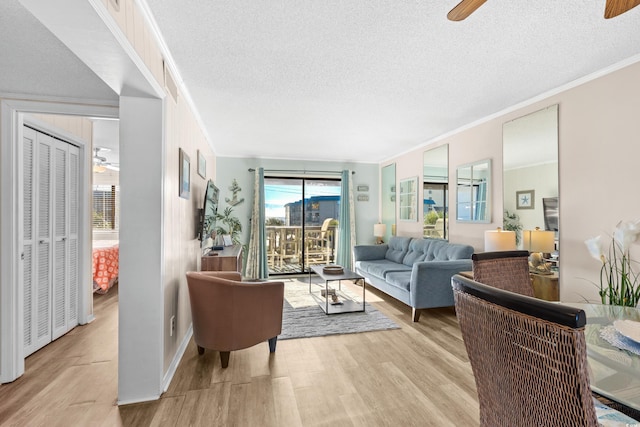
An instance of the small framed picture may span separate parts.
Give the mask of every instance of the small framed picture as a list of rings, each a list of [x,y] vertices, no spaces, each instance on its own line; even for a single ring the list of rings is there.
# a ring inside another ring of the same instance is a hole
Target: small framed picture
[[[197,159],[198,165],[197,172],[202,178],[206,178],[206,160],[203,154],[198,149],[197,154]]]
[[[521,191],[516,191],[516,209],[534,209],[535,205],[535,190],[525,190]]]
[[[361,184],[357,186],[357,191],[360,192],[365,192],[369,191],[369,187],[370,186]]]
[[[361,194],[357,195],[357,201],[369,201],[369,195],[365,194]]]
[[[232,246],[233,244],[232,239],[230,235],[222,235],[223,243],[224,246]]]
[[[179,147],[179,197],[183,198],[188,200],[190,193],[190,159],[188,155]]]

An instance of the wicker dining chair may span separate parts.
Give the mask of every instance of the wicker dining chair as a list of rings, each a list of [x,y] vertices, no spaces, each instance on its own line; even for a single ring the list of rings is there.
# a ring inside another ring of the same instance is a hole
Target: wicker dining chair
[[[586,318],[585,311],[564,305],[541,300],[506,291],[456,275],[452,279],[456,311],[463,338],[476,382],[480,413],[480,425],[485,427],[504,426],[583,426],[596,427],[601,423],[606,426],[605,412],[615,412],[594,401],[590,390],[584,329]],[[626,421],[630,425],[635,425],[636,421],[616,412],[616,416]]]
[[[478,253],[472,255],[472,259],[473,277],[475,281],[502,289],[533,297],[534,293],[529,272],[528,251],[502,251]]]

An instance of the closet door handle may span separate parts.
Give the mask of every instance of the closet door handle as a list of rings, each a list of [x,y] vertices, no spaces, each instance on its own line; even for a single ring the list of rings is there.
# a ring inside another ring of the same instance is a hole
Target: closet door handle
[[[38,242],[41,244],[45,243],[45,241],[46,240],[42,239]]]

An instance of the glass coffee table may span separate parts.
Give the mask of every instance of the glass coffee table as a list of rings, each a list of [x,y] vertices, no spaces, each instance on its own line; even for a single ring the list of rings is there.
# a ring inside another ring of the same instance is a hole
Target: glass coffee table
[[[363,277],[352,271],[345,269],[339,274],[325,272],[324,269],[328,265],[316,265],[310,266],[309,275],[309,292],[327,315],[354,312],[365,312],[365,281]],[[354,300],[342,291],[341,284],[341,280],[350,280],[357,283],[361,280],[362,288],[362,301],[360,302]],[[314,271],[318,276],[324,280],[324,284],[312,284],[311,275]],[[338,289],[329,286],[329,282],[338,282]]]

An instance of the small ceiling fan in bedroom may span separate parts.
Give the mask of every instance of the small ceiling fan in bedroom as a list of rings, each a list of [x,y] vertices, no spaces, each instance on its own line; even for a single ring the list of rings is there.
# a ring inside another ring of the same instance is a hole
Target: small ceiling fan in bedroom
[[[98,147],[94,147],[93,166],[93,172],[98,173],[102,173],[109,169],[116,171],[120,171],[118,165],[107,162],[105,157],[99,155],[99,151],[107,152],[111,150],[107,148]]]
[[[460,21],[465,19],[486,2],[488,0],[463,0],[453,8],[447,15],[448,19],[452,21]],[[640,4],[640,0],[606,0],[604,17],[607,19],[613,18],[630,10]]]

